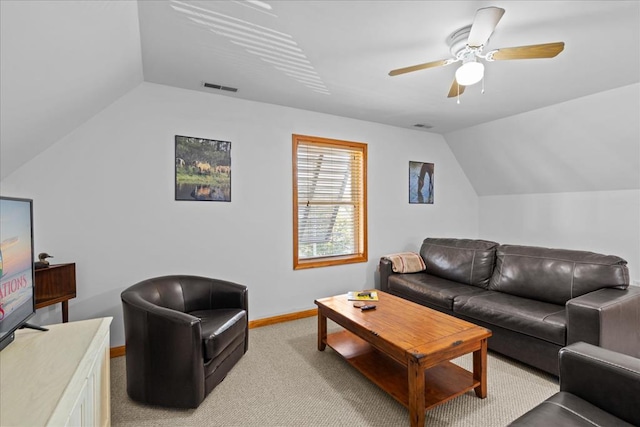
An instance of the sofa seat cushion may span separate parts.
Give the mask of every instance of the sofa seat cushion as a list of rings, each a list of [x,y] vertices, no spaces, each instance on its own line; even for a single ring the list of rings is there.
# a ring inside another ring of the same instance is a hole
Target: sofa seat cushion
[[[455,313],[471,318],[480,320],[507,329],[560,345],[566,345],[566,324],[565,307],[549,303],[528,299],[493,291],[486,291],[482,294],[462,295],[455,298],[453,308]]]
[[[572,394],[564,392],[559,392],[543,402],[510,424],[510,426],[544,427],[553,426],[574,427],[587,426],[592,427],[597,426],[616,426],[623,427],[632,425],[627,423],[582,399]]]
[[[240,336],[244,336],[247,325],[246,311],[241,309],[215,309],[211,310],[201,310],[188,313],[201,319],[201,328],[203,343],[204,359],[209,360],[215,358],[237,338]]]
[[[395,274],[389,277],[388,284],[388,291],[391,293],[409,297],[411,299],[453,311],[453,302],[455,297],[461,295],[472,295],[487,292],[482,289],[472,286],[459,283],[425,273],[415,273],[413,274]]]

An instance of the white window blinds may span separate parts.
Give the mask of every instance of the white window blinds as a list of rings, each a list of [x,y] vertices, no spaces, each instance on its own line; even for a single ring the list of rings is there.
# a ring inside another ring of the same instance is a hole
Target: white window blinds
[[[361,257],[366,252],[365,243],[366,217],[365,172],[366,144],[322,141],[300,138],[296,141],[295,157],[294,198],[297,227],[294,231],[297,236],[297,261],[319,259],[329,257]]]

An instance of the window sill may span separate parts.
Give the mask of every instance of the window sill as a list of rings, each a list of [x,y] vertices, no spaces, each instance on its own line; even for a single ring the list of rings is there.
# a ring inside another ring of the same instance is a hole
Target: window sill
[[[340,256],[299,260],[294,260],[294,270],[314,268],[357,263],[368,262],[367,254],[358,254],[356,255]]]

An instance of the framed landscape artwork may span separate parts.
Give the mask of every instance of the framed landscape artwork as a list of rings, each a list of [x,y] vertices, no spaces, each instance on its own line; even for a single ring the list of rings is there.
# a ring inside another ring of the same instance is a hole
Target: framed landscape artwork
[[[434,163],[428,163],[409,161],[409,203],[414,204],[434,204]]]
[[[231,201],[231,142],[175,135],[175,200],[202,201]]]

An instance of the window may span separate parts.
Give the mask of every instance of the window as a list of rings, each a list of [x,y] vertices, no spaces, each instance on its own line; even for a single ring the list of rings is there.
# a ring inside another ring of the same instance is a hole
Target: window
[[[367,145],[362,143],[334,140],[293,134],[293,217],[294,269],[301,269],[367,261],[367,197],[366,192],[367,172]]]

